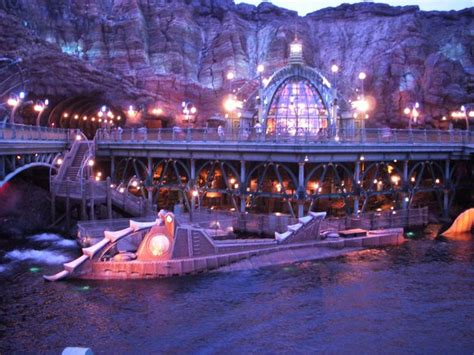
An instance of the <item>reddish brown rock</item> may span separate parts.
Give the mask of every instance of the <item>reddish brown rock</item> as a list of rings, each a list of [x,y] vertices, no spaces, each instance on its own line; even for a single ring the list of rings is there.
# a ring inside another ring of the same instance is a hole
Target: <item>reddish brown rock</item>
[[[15,25],[10,19],[3,27],[2,33],[10,33],[10,26],[24,37],[28,33],[52,44],[35,39],[35,46],[47,49],[48,55],[60,57],[65,69],[71,66],[72,75],[86,79],[43,86],[39,85],[34,90],[67,95],[92,87],[110,92],[112,97],[121,100],[152,102],[163,107],[170,118],[180,120],[180,102],[186,98],[198,105],[200,122],[220,110],[223,94],[229,91],[230,85],[225,80],[226,71],[233,70],[241,83],[254,77],[258,63],[266,64],[267,76],[286,62],[289,44],[294,38],[295,27],[305,46],[304,56],[308,64],[318,68],[331,79],[329,68],[334,61],[342,68],[336,84],[348,98],[355,95],[353,89],[359,86],[358,73],[366,70],[365,91],[377,100],[369,124],[376,126],[389,125],[406,126],[406,118],[401,113],[405,106],[420,102],[422,114],[435,126],[442,114],[474,100],[474,40],[474,8],[456,12],[422,12],[416,6],[394,7],[382,4],[362,3],[321,10],[300,18],[294,12],[279,8],[269,3],[263,3],[258,7],[242,4],[236,6],[232,0],[124,0],[110,2],[57,1],[45,3],[39,0],[20,0],[0,4],[1,8],[18,19]],[[0,40],[0,51],[28,53],[31,40],[25,39],[16,43],[11,40]],[[52,68],[51,58],[45,56],[42,65],[47,68]]]

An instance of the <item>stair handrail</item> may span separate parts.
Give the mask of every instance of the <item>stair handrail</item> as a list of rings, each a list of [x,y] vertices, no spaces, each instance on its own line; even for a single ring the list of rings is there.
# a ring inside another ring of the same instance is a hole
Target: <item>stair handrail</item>
[[[57,174],[53,177],[50,184],[50,188],[56,190],[56,188],[59,182],[63,182],[67,171],[71,165],[74,158],[77,153],[79,146],[79,141],[75,140],[74,141],[74,142],[71,146],[70,150],[65,152],[62,164],[60,164]]]
[[[80,168],[78,172],[76,177],[80,179],[81,183],[81,187],[83,182],[84,176],[84,169],[87,167],[84,165],[88,164],[89,160],[94,158],[95,156],[95,135],[93,140],[89,140],[85,134],[81,131],[77,131],[77,135],[79,135],[83,138],[77,140],[83,144],[87,144],[88,151],[86,155],[84,157],[81,162]]]

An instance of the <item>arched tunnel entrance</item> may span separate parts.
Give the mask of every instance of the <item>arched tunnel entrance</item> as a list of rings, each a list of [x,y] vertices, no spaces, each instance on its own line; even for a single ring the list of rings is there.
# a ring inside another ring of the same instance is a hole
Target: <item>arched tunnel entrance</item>
[[[126,117],[121,108],[102,98],[99,96],[77,96],[64,99],[58,102],[44,118],[40,123],[44,125],[61,128],[76,129],[80,129],[88,138],[92,138],[97,130],[100,128],[111,130],[124,125]]]

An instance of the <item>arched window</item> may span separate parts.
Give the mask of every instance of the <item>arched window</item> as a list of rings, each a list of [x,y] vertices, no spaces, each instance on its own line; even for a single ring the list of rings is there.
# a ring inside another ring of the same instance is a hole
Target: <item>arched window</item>
[[[328,112],[318,91],[315,87],[309,80],[299,76],[295,76],[286,80],[277,90],[271,102],[267,117],[267,133],[286,134],[295,135],[308,131],[314,134],[327,127]]]

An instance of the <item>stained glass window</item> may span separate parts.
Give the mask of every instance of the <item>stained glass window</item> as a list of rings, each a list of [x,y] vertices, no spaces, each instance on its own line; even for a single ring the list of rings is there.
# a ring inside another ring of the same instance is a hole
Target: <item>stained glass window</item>
[[[307,131],[316,134],[327,127],[328,112],[317,89],[312,85],[310,81],[302,77],[295,76],[284,82],[278,89],[270,105],[267,117],[267,133],[272,134],[287,134],[292,135],[303,134]]]

